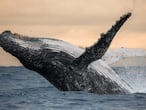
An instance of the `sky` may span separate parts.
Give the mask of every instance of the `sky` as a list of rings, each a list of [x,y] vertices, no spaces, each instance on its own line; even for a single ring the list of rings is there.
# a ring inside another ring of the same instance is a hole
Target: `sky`
[[[101,33],[105,32],[114,24],[116,20],[118,20],[120,16],[128,12],[132,12],[132,16],[121,29],[117,34],[110,47],[112,49],[123,47],[128,48],[142,48],[146,49],[146,18],[145,14],[146,10],[146,0],[0,0],[0,33],[6,30],[11,30],[13,33],[17,33],[33,37],[49,37],[59,39],[69,42],[75,45],[83,47],[87,47],[91,45],[97,41]],[[0,48],[0,65],[19,65],[18,61],[5,52]],[[9,59],[9,61],[5,61],[5,59]]]

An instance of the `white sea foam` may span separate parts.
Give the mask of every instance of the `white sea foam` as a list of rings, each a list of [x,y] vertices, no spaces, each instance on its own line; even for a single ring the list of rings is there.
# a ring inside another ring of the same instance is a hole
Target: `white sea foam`
[[[99,74],[107,78],[112,79],[110,80],[116,82],[119,86],[126,89],[131,93],[133,93],[134,92],[132,87],[128,85],[129,84],[125,81],[123,80],[125,79],[120,78],[112,68],[107,65],[104,61],[100,60],[96,61],[90,64],[88,68],[90,69],[91,68],[98,72],[98,74]]]
[[[138,92],[139,93],[146,93],[146,68],[142,66],[143,67],[137,66],[138,67],[133,66],[135,67],[117,67],[113,69],[118,73],[118,74],[120,78],[124,79],[124,81],[130,85],[133,89],[134,93]]]
[[[136,49],[122,48],[118,48],[120,49],[112,50],[108,50],[106,54],[104,55],[102,59],[108,64],[110,65],[122,59],[127,57],[138,56],[146,56],[146,50],[144,49]]]

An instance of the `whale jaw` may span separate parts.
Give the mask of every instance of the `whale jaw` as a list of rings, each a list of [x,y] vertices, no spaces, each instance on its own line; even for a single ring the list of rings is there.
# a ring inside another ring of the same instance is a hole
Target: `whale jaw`
[[[109,66],[102,65],[101,61],[96,64],[92,65],[94,61],[101,59],[101,58],[105,53],[110,45],[111,42],[118,31],[125,22],[131,15],[131,13],[122,16],[119,21],[117,21],[115,25],[106,33],[105,34],[101,34],[101,39],[100,37],[99,41],[90,47],[86,48],[85,50],[65,42],[59,40],[38,38],[31,38],[12,33],[8,31],[3,32],[0,36],[0,44],[3,49],[19,59],[22,64],[27,68],[29,69],[37,72],[47,79],[50,82],[57,88],[60,90],[65,91],[83,91],[100,94],[120,94],[129,93],[130,91],[129,87],[111,70],[113,69],[106,68]],[[99,68],[94,68],[97,64]],[[126,85],[125,87],[121,85]]]

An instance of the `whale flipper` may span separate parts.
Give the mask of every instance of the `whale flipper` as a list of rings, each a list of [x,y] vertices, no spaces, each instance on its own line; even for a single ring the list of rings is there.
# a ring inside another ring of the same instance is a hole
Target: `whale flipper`
[[[124,15],[120,18],[121,19],[117,21],[115,25],[112,26],[110,30],[108,30],[105,34],[103,33],[102,32],[101,37],[98,41],[98,42],[93,45],[93,46],[86,48],[86,50],[80,57],[76,58],[73,62],[74,65],[81,66],[87,66],[92,62],[101,58],[105,53],[109,47],[114,37],[121,27],[125,22],[131,15],[131,13],[128,13]]]
[[[95,64],[91,63],[93,62],[100,59],[104,54],[108,48],[113,38],[117,32],[124,23],[130,16],[132,14],[128,13],[120,18],[120,20],[116,22],[116,23],[106,34],[102,34],[101,37],[97,43],[90,47],[85,50],[83,49],[62,41],[48,38],[47,39],[43,38],[31,38],[11,33],[10,31],[6,31],[1,34],[0,35],[0,45],[3,49],[11,54],[20,60],[20,61],[25,67],[29,69],[37,72],[45,78],[50,82],[57,88],[60,90],[65,91],[85,91],[93,93],[102,94],[110,94],[129,93],[130,91],[130,87],[126,86],[127,84],[116,75],[112,69],[105,64],[101,61],[100,61]],[[98,65],[97,69],[96,65]]]

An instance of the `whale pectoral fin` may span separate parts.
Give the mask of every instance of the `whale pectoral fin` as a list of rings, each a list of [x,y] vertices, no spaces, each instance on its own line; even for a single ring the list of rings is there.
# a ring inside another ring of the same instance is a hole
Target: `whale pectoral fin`
[[[99,39],[97,43],[96,43],[92,46],[86,49],[86,50],[81,56],[77,58],[73,61],[73,65],[77,66],[81,66],[81,65],[85,67],[86,65],[86,67],[91,63],[96,60],[100,59],[105,53],[109,47],[114,37],[121,27],[131,15],[131,13],[128,13],[126,14],[119,18],[121,19],[117,21],[116,24],[111,27],[111,29],[110,29],[104,34],[105,33],[101,34],[101,38]]]

